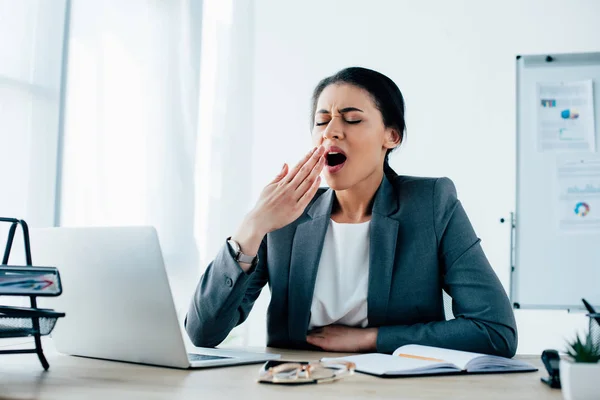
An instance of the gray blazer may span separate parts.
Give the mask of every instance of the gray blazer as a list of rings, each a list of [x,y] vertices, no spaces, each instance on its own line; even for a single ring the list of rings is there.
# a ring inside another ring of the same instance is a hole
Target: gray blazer
[[[390,353],[404,344],[420,344],[513,357],[517,346],[517,329],[511,306],[504,290],[482,250],[480,243],[457,196],[455,186],[449,178],[425,178],[398,176],[391,179],[384,177],[374,199],[370,229],[370,256],[368,294],[368,326],[378,327],[377,352]],[[195,346],[212,347],[221,343],[232,329],[245,320],[264,285],[269,284],[271,295],[267,316],[267,346],[314,349],[306,340],[317,270],[334,198],[334,190],[321,188],[299,218],[292,223],[265,236],[259,250],[259,262],[253,271],[245,273],[233,258],[226,242],[201,278],[186,318],[186,329]],[[445,321],[442,288],[452,297],[454,319]]]

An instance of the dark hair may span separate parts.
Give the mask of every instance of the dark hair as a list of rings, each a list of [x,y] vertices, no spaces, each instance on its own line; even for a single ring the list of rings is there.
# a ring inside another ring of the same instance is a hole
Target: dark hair
[[[404,139],[406,127],[405,120],[405,105],[403,96],[396,84],[388,77],[376,71],[360,67],[350,67],[342,70],[331,76],[321,80],[314,90],[312,98],[311,127],[311,131],[314,124],[315,113],[318,99],[324,89],[330,85],[346,83],[366,90],[370,95],[376,107],[381,113],[383,118],[383,122],[386,128],[392,128],[396,130],[400,136],[401,144]],[[384,173],[391,178],[398,176],[395,172],[389,165],[389,154],[395,149],[388,149],[384,161]]]

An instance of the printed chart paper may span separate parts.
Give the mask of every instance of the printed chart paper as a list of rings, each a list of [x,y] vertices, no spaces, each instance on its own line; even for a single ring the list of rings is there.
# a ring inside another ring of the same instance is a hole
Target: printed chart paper
[[[595,156],[563,158],[557,162],[558,197],[559,232],[564,233],[600,233],[600,156]]]
[[[538,114],[537,123],[538,152],[556,151],[596,151],[596,142],[593,100],[593,84],[592,80],[558,83],[538,83],[537,88]]]

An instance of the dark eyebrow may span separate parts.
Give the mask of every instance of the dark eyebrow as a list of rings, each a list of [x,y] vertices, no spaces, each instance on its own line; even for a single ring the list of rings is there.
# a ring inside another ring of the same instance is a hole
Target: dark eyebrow
[[[362,112],[364,111],[355,107],[348,107],[343,109],[342,110],[341,108],[340,113],[344,113],[354,111]]]
[[[354,111],[362,112],[364,111],[355,107],[347,107],[345,108],[344,108],[339,111],[340,113],[344,113]],[[329,111],[325,110],[326,109],[322,109],[318,111],[317,110],[317,114],[329,114]]]

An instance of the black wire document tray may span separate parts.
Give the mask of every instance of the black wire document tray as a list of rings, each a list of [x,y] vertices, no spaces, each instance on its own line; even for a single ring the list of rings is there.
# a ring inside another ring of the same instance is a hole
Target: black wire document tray
[[[0,338],[13,337],[20,337],[33,336],[39,333],[40,336],[48,335],[53,329],[58,319],[65,316],[65,313],[60,313],[47,309],[36,309],[0,306]],[[37,329],[34,325],[34,318],[39,321]]]
[[[0,354],[13,354],[36,353],[44,369],[48,371],[49,365],[43,353],[41,341],[41,336],[50,334],[54,328],[58,319],[65,316],[65,314],[48,309],[37,308],[37,296],[58,296],[63,292],[58,269],[54,267],[41,267],[33,266],[32,261],[28,227],[25,221],[12,218],[6,218],[0,217],[0,222],[7,222],[11,224],[8,234],[4,255],[0,269],[0,296],[26,296],[30,298],[31,308],[4,306],[0,305],[0,339],[7,338],[27,337],[34,336],[35,348],[29,349],[0,350]],[[8,263],[12,246],[18,225],[22,228],[26,262],[26,266],[9,266]]]

